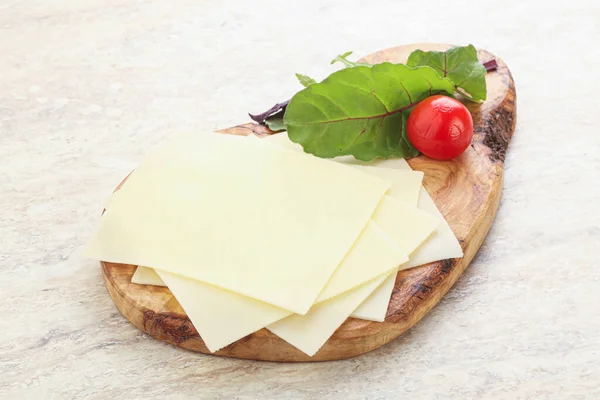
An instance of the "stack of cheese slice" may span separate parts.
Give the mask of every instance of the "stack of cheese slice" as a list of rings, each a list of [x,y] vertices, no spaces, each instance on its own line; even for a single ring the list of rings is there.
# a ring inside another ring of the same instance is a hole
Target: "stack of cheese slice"
[[[461,248],[446,222],[421,184],[424,173],[411,170],[404,160],[383,161],[376,166],[362,164],[352,159],[323,160],[304,153],[283,134],[263,139],[214,134],[178,135],[164,147],[147,157],[129,177],[123,187],[110,198],[98,228],[85,247],[86,257],[117,263],[139,265],[131,281],[140,284],[168,286],[196,328],[209,350],[214,352],[262,328],[266,328],[311,357],[349,316],[376,321],[384,320],[398,270],[442,259],[462,256]]]

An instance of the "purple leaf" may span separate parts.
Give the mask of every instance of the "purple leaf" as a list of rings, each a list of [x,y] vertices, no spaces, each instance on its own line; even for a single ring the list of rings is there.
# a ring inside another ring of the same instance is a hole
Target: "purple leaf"
[[[483,64],[486,69],[487,72],[489,72],[497,69],[498,65],[496,60],[494,59],[493,59],[483,63]]]
[[[260,124],[264,124],[266,119],[271,116],[281,111],[285,111],[285,109],[289,103],[289,100],[283,102],[275,104],[275,105],[266,111],[262,113],[258,114],[248,114],[252,120]]]

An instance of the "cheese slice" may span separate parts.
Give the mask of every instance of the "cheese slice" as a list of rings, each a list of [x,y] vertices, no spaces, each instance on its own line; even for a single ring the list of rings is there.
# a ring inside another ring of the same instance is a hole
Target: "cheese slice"
[[[390,196],[386,195],[371,218],[376,224],[404,254],[411,254],[432,234],[438,221],[432,216],[414,206],[410,206],[396,200]],[[362,258],[355,257],[356,263],[345,263],[343,268],[338,268],[318,298],[317,303],[342,293],[345,286],[350,281],[354,282],[356,287],[358,281],[362,283],[373,278],[374,271],[379,276],[382,270],[377,270],[376,265],[369,261],[369,255],[365,251],[366,257]],[[406,262],[397,265],[404,270]],[[374,249],[376,245],[372,243],[369,248]],[[372,252],[370,257],[374,257]]]
[[[330,280],[324,288],[315,303],[319,303],[334,297],[375,278],[391,270],[408,261],[408,252],[401,247],[384,231],[378,226],[380,218],[370,220],[363,233],[344,259],[339,268],[335,271]],[[394,201],[390,196],[385,196],[377,209],[385,208],[381,215],[390,218],[396,218],[397,222],[406,216],[394,208]],[[429,235],[429,231],[426,235],[421,235],[423,240]]]
[[[389,240],[401,249],[404,254],[409,254],[421,244],[433,231],[437,221],[426,213],[418,209],[410,207],[386,195],[376,210],[371,221],[361,236],[344,259],[340,267],[336,270],[316,301],[318,303],[336,296],[384,273],[394,266],[394,261],[396,266],[405,264],[408,259],[396,257],[386,262],[381,258],[389,253],[385,240]],[[148,271],[148,268],[142,268],[133,275],[132,283],[156,285],[158,276]],[[381,230],[376,235],[372,230]]]
[[[210,351],[214,352],[240,339],[290,315],[289,312],[235,293],[226,291],[204,283],[147,267],[138,266],[132,278],[131,283],[159,286],[167,286],[157,272],[164,276],[172,293],[177,293],[176,297],[195,327],[211,327],[219,329],[197,329]],[[335,320],[345,322],[339,317],[329,318],[328,305],[334,309],[339,309],[339,304],[353,304],[350,308],[355,309],[350,316],[361,319],[376,321],[384,321],[389,301],[396,279],[397,269],[382,278],[376,278],[379,283],[383,279],[383,283],[356,308],[355,304],[363,298],[364,288],[358,288],[312,307],[320,311],[316,316],[325,314],[328,324]],[[321,335],[327,337],[337,329],[328,328],[324,331],[313,324],[311,330],[313,340],[317,335],[317,331],[322,331]],[[315,319],[309,319],[304,322],[310,323]],[[212,305],[206,308],[207,303]]]
[[[411,208],[389,196],[385,196],[372,218],[388,225],[389,232],[382,231],[376,222],[370,222],[362,236],[364,239],[356,243],[321,294],[315,306],[301,319],[298,315],[290,316],[291,313],[280,313],[273,307],[262,309],[259,302],[253,301],[243,302],[244,296],[218,289],[197,281],[182,278],[172,285],[169,280],[165,281],[212,352],[224,346],[272,323],[275,317],[289,317],[275,325],[272,331],[303,351],[315,352],[359,305],[364,302],[370,294],[364,292],[370,287],[373,291],[395,277],[398,267],[406,258],[399,255],[394,256],[385,245],[386,241],[404,244],[406,251],[411,252],[429,236],[436,222],[434,218],[415,208],[411,212]],[[384,318],[394,281],[387,294],[374,297],[359,312],[364,319],[377,320]],[[378,271],[377,285],[361,286],[377,269]],[[362,288],[348,291],[342,289],[350,280]],[[311,335],[302,335],[305,329],[310,329]],[[156,270],[162,277],[163,271]],[[138,271],[148,270],[142,267]],[[382,305],[381,300],[387,301]]]
[[[358,287],[351,293],[343,294],[323,303],[315,305],[306,315],[299,315],[295,314],[268,326],[267,329],[309,356],[313,356],[350,315],[373,291],[377,289],[388,276],[385,275]]]
[[[413,206],[406,205],[386,195],[386,199],[376,208],[372,218],[383,231],[404,251],[410,255],[432,234],[438,222],[434,216]],[[402,265],[403,269],[406,266]]]
[[[377,208],[373,217],[394,242],[409,254],[409,262],[401,265],[398,270],[409,269],[410,258],[420,246],[427,243],[427,238],[434,233],[438,220],[433,216],[413,206],[412,207],[393,200],[383,203]],[[352,313],[352,317],[380,322],[384,320],[386,314],[396,278],[396,272],[389,275],[376,291]],[[398,220],[403,221],[399,225]]]
[[[463,256],[462,249],[455,236],[448,224],[425,189],[421,189],[421,193],[419,199],[419,209],[425,211],[430,215],[435,217],[436,222],[435,229],[428,239],[409,255],[409,261],[403,264],[401,269],[406,269],[449,258],[458,258]],[[352,313],[351,317],[362,319],[376,321],[384,321],[396,280],[396,274],[394,273],[362,304]],[[398,168],[403,168],[402,163],[395,162],[385,164]]]
[[[357,239],[390,184],[361,171],[304,154],[285,150],[258,141],[250,141],[231,135],[205,134],[177,138],[143,162],[131,175],[102,218],[99,228],[86,245],[84,254],[90,258],[119,263],[153,266],[165,271],[205,282],[301,314],[308,311],[352,245]],[[248,207],[240,207],[240,203],[264,206],[249,211]],[[258,251],[265,243],[269,244],[269,251]]]
[[[390,182],[392,184],[386,194],[397,200],[412,206],[416,208],[420,195],[424,173],[420,171],[414,171],[410,169],[406,170],[394,170],[387,168],[383,168],[371,166],[353,165],[355,167],[369,174],[380,178]]]
[[[425,189],[420,187],[418,198],[418,208],[435,217],[437,221],[434,231],[425,242],[409,255],[409,262],[402,265],[402,269],[413,267],[444,259],[463,257],[463,251],[447,222]],[[383,321],[385,317],[397,275],[393,272],[378,289],[353,312],[352,317],[376,321]],[[402,186],[402,182],[394,182],[394,174],[412,171],[405,159],[376,160],[367,164],[350,156],[336,157],[335,161],[367,170],[371,169],[387,177],[392,183],[390,193],[395,189],[394,183]],[[290,141],[286,132],[266,137],[264,140],[277,144],[292,150],[302,151],[301,146]],[[381,172],[388,169],[388,172]]]
[[[418,208],[436,217],[438,221],[435,231],[427,241],[416,251],[411,256],[409,262],[404,265],[405,269],[445,259],[458,258],[463,257],[463,251],[451,228],[427,191],[422,187],[420,190]],[[379,169],[388,169],[396,171],[407,171],[412,169],[405,159],[389,159],[387,160],[376,160],[368,164]],[[335,158],[336,160],[347,165],[358,165],[363,166],[367,164],[348,156]],[[290,140],[287,136],[277,140],[284,141],[284,139]]]
[[[325,301],[386,273],[392,268],[409,261],[402,248],[395,249],[398,243],[382,230],[372,219],[361,236],[361,240],[356,242],[349,252],[340,266],[336,270],[314,304]],[[167,286],[152,268],[141,266],[136,269],[131,279],[131,283],[159,286]],[[398,218],[411,217],[404,215],[404,207],[387,195],[378,208],[383,207],[382,216],[400,221],[399,226],[403,221]],[[424,241],[431,231],[426,231],[422,227],[416,234]],[[397,235],[398,229],[393,229],[392,234]],[[429,221],[425,218],[424,222]]]
[[[425,188],[421,187],[418,203],[418,208],[435,217],[437,222],[433,233],[429,236],[428,240],[420,245],[417,249],[409,254],[409,261],[402,265],[402,269],[406,269],[445,259],[463,257],[463,250],[450,227]],[[397,275],[393,274],[362,304],[353,312],[352,317],[376,321],[384,321]],[[388,160],[377,160],[370,164],[380,169],[386,169],[395,172],[412,170],[405,159],[390,159]],[[340,157],[338,161],[353,165],[358,165],[362,162],[350,157]]]
[[[189,318],[210,351],[214,352],[291,314],[289,311],[285,310],[257,300],[207,284],[160,270],[155,271],[167,285]]]
[[[416,206],[420,192],[423,173],[418,171],[395,171],[388,168],[381,168],[366,166],[357,166],[365,172],[387,180],[392,183],[388,195],[384,196],[375,214],[381,216],[375,219],[379,225],[386,225],[384,232],[389,235],[400,248],[405,249],[407,254],[416,246],[414,242],[424,241],[431,232],[425,232],[431,228],[431,218],[415,209],[416,214],[411,217],[409,208],[398,204],[397,200]],[[346,279],[354,277],[355,282],[352,286],[362,283],[378,275],[380,271],[373,275],[371,270],[364,265],[356,262],[353,269],[338,269],[339,273],[334,273],[328,285],[319,296],[317,302],[323,301],[349,289]],[[134,274],[134,283],[145,284],[155,284],[158,277],[142,270],[139,274]],[[397,222],[401,220],[399,219],[410,218],[401,224]],[[370,273],[370,276],[363,277],[364,273]],[[403,243],[405,239],[409,243]]]
[[[446,220],[427,191],[422,186],[418,203],[418,207],[429,214],[435,216],[437,220],[437,224],[434,232],[425,243],[422,244],[415,252],[411,253],[409,261],[402,267],[409,268],[445,259],[458,258],[463,257],[463,252],[460,244]],[[410,170],[409,164],[403,159],[392,159],[388,160],[378,160],[373,164],[380,168],[392,169],[397,171],[404,170]],[[347,158],[350,163],[355,162]]]
[[[409,268],[445,259],[459,258],[464,256],[461,246],[449,225],[431,197],[424,187],[421,187],[418,204],[418,208],[436,217],[438,221],[435,231],[426,242],[410,255],[410,260],[402,267]],[[407,171],[412,169],[406,160],[401,158],[384,160],[379,159],[367,164],[350,156],[345,156],[334,159],[337,161],[346,165],[375,167],[379,169],[388,169],[396,171]],[[283,135],[277,139],[278,143],[286,141],[293,144],[290,146],[299,146],[288,139],[287,134],[278,134],[273,136]],[[291,148],[288,144],[287,148]]]
[[[274,313],[274,307],[261,311],[260,302],[252,302],[244,307],[239,300],[245,298],[225,290],[215,295],[216,288],[211,287],[207,291],[203,282],[181,279],[169,287],[204,339],[210,350],[214,351],[259,329],[270,324],[276,316],[289,315]],[[344,263],[337,269],[328,285],[318,298],[320,302],[330,299],[332,306],[326,305],[318,308],[318,315],[327,315],[329,323],[324,326],[311,324],[312,318],[307,319],[305,323],[310,323],[313,332],[311,338],[318,337],[321,344],[342,324],[352,310],[337,319],[330,314],[339,309],[339,300],[334,296],[343,290],[336,289],[336,282],[342,281],[342,277],[361,283],[373,273],[373,266],[383,265],[380,260],[385,251],[376,247],[380,245],[374,240],[375,236],[371,235],[371,239],[365,241],[364,250],[360,257],[348,257],[344,260],[354,258],[354,262],[349,263],[349,269],[342,268]],[[378,207],[383,212],[374,214],[386,219],[397,222],[389,226],[393,232],[398,229],[405,230],[411,223],[403,220],[406,216],[407,207],[386,194]],[[346,292],[343,304],[354,304],[354,308],[364,300],[364,288],[356,291]],[[414,199],[420,185],[420,178],[417,174],[418,179],[407,185],[398,186],[398,192],[411,192]],[[404,261],[399,259],[394,263],[389,263],[387,268],[392,267],[394,272],[398,269],[393,267]],[[430,232],[421,231],[424,233],[415,232],[424,240]],[[391,274],[387,273],[379,279],[380,283]],[[134,276],[133,282],[141,283],[138,276]],[[207,309],[206,304],[213,304],[216,306]],[[228,316],[224,320],[219,317],[224,314]],[[149,270],[141,266],[138,271]],[[239,321],[232,326],[231,320]],[[329,304],[329,300],[319,304]],[[287,323],[279,326],[286,327]],[[287,327],[288,332],[293,328]]]
[[[157,273],[151,268],[142,266],[138,266],[135,271],[131,279],[131,283],[140,284],[156,286],[167,286]]]
[[[210,350],[214,352],[227,345],[292,314],[291,312],[254,299],[201,282],[166,272],[159,269],[154,270],[169,288],[184,310]],[[346,257],[350,262],[344,261],[333,276],[339,276],[338,272],[348,269],[357,273],[357,265],[370,274],[363,273],[359,276],[372,276],[366,280],[384,276],[408,259],[378,227],[371,220],[360,237],[365,239],[358,241]],[[359,304],[366,298],[363,288],[343,291],[345,303],[351,302]],[[319,309],[331,316],[339,307],[337,297],[325,299],[319,303]],[[363,285],[365,281],[359,282],[355,275],[344,273],[345,279],[357,282],[352,288]],[[318,326],[312,326],[316,334],[329,336],[329,324],[326,330]],[[135,272],[149,270],[146,268],[139,269]],[[364,268],[367,264],[373,268]]]
[[[383,322],[385,319],[397,277],[397,269],[387,276],[382,284],[362,303],[352,312],[351,317],[359,319],[374,321],[379,322]]]
[[[329,299],[378,276],[389,269],[386,263],[377,259],[378,253],[385,254],[385,245],[382,241],[382,235],[376,235],[369,231],[376,229],[381,229],[385,235],[406,254],[410,254],[430,236],[438,221],[426,212],[406,205],[386,194],[371,219],[377,224],[369,223],[360,240],[353,247],[318,297],[316,303]],[[153,274],[145,267],[133,274],[132,282],[142,284],[157,285],[157,275]],[[398,265],[402,264],[402,269],[405,268],[406,260],[399,260]]]
[[[416,251],[410,255],[410,260],[403,267],[408,268],[450,258],[458,258],[463,256],[462,249],[452,230],[432,199],[427,191],[421,186],[418,198],[418,208],[436,217],[438,221],[435,231],[423,245]],[[378,159],[368,163],[358,160],[351,156],[343,156],[333,159],[340,163],[357,167],[366,170],[366,168],[373,168],[381,173],[381,169],[391,171],[381,177],[385,176],[392,178],[395,172],[413,171],[405,159],[400,158],[383,160],[384,159]],[[264,140],[277,144],[291,150],[302,151],[302,147],[289,139],[286,132],[282,132],[265,138]],[[391,190],[395,187],[392,183]]]
[[[437,223],[435,230],[428,240],[419,247],[415,252],[411,254],[410,260],[404,266],[404,268],[410,268],[441,260],[464,257],[463,251],[461,246],[449,225],[425,189],[423,189],[419,200],[419,208],[427,213],[436,217]]]
[[[400,201],[416,206],[420,196],[424,172],[411,170],[409,166],[407,169],[396,170],[388,168],[383,168],[365,163],[361,164],[348,162],[348,165],[361,170],[368,174],[381,178],[391,183],[390,187],[387,194]],[[264,141],[292,151],[301,152],[303,151],[301,146],[290,141],[286,132],[283,132],[260,139],[253,135],[247,137],[253,141]],[[338,162],[340,157],[332,160]],[[352,160],[358,161],[353,158]]]
[[[273,330],[279,330],[286,340],[309,352],[317,350],[357,306],[356,305],[346,313],[339,304],[347,305],[352,302],[367,303],[366,299],[373,290],[383,287],[395,273],[385,273],[369,283],[377,281],[369,292],[365,294],[364,284],[336,296],[335,290],[328,295],[324,289],[317,300],[322,302],[314,307],[308,312],[304,323],[312,326],[311,335],[300,335],[306,338],[296,340],[295,335],[307,327],[296,327],[293,322],[299,320],[294,315],[274,323],[272,322],[290,315],[289,311],[213,286],[158,270],[158,274],[170,274],[167,278],[163,277],[190,317],[196,327],[201,326],[205,332],[199,329],[201,336],[210,343],[209,348],[213,351],[244,336],[270,324],[275,326]],[[386,195],[377,209],[383,206],[382,216],[388,222],[391,218],[386,216],[386,211],[394,207],[388,205],[400,203]],[[401,171],[391,171],[385,168],[360,167],[364,170],[379,170],[379,174],[385,174],[394,178],[401,175]],[[420,191],[415,189],[412,197],[408,196],[404,201],[412,203]],[[210,307],[206,307],[206,303],[218,305],[219,312],[211,313]],[[334,272],[329,283],[335,283],[336,273],[341,270],[343,263]],[[218,327],[215,331],[206,332],[205,326]],[[371,265],[369,263],[356,263],[356,272],[361,272],[357,266]],[[410,171],[405,171],[407,176],[416,176]],[[244,302],[248,307],[239,306],[240,302]],[[421,174],[419,181],[416,187],[420,187]],[[373,218],[377,220],[377,210]],[[404,194],[401,190],[396,196]],[[409,184],[403,187],[415,187]],[[395,224],[391,228],[403,225]],[[240,322],[246,333],[240,327]],[[238,331],[232,336],[232,331]],[[411,240],[412,236],[404,239]],[[257,319],[257,315],[262,317]],[[232,321],[236,321],[232,326]]]

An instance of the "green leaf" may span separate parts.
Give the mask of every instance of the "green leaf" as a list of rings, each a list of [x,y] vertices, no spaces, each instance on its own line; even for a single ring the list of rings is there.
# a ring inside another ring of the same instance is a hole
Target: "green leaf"
[[[316,81],[314,79],[302,74],[297,73],[295,74],[300,84],[304,86],[305,87],[307,87],[312,84],[316,83]]]
[[[270,130],[276,132],[280,132],[286,130],[286,127],[284,121],[284,112],[280,112],[276,114],[272,116],[271,116],[265,120],[265,123]]]
[[[425,98],[438,93],[453,94],[454,86],[450,80],[439,76],[433,69],[428,67],[410,68],[401,64],[381,63],[371,67],[361,66],[343,69],[332,74],[322,82],[311,85],[294,96],[287,107],[284,118],[290,139],[302,145],[305,151],[320,157],[328,158],[349,154],[363,161],[370,161],[378,157],[384,158],[397,157],[415,157],[418,153],[410,144],[406,135],[406,119],[412,107]]]
[[[411,67],[428,66],[433,68],[443,77],[449,78],[462,93],[466,93],[468,98],[474,101],[481,101],[486,99],[486,82],[485,80],[486,70],[483,64],[478,61],[476,48],[472,45],[462,47],[454,47],[444,52],[436,51],[425,52],[421,50],[416,50],[411,53],[406,64]]]
[[[337,56],[337,57],[332,60],[330,64],[333,64],[337,62],[340,62],[344,64],[346,68],[349,68],[359,66],[371,66],[371,64],[365,63],[353,62],[348,60],[347,57],[353,53],[354,52],[350,51]]]

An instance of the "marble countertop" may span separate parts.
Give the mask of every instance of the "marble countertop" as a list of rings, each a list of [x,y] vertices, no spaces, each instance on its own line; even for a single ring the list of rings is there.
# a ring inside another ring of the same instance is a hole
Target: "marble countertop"
[[[600,145],[598,104],[600,53],[592,38],[600,38],[600,4],[594,0],[561,3],[507,0],[503,2],[447,2],[347,1],[183,1],[94,0],[75,2],[56,0],[6,0],[0,3],[0,360],[0,399],[204,398],[209,399],[400,399],[408,396],[419,399],[600,399],[600,266],[596,253],[600,244]],[[247,121],[246,111],[259,111],[299,90],[294,72],[323,77],[332,70],[328,63],[336,54],[352,49],[359,55],[403,43],[427,42],[473,43],[500,55],[512,69],[518,92],[518,126],[506,160],[505,187],[495,223],[471,266],[434,310],[406,334],[382,348],[358,358],[333,363],[283,364],[244,361],[199,355],[156,341],[137,330],[118,313],[104,289],[98,265],[77,255],[96,221],[102,201],[142,156],[176,130],[214,130]]]

